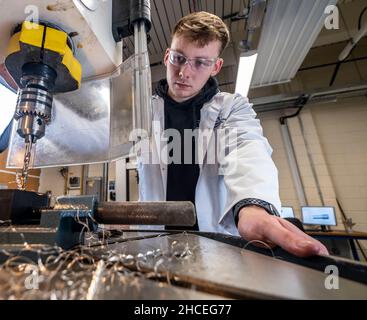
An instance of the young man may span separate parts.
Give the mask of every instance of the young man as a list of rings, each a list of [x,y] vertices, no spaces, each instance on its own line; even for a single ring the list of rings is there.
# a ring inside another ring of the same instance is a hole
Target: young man
[[[319,242],[311,238],[289,222],[276,216],[280,206],[277,170],[271,158],[272,149],[262,134],[262,128],[247,98],[238,95],[220,92],[215,77],[221,69],[224,61],[219,57],[229,42],[229,30],[219,17],[206,12],[196,12],[181,19],[173,29],[171,46],[165,51],[164,62],[167,71],[165,80],[161,80],[152,101],[153,121],[153,147],[149,155],[150,159],[157,157],[162,150],[178,161],[154,163],[144,162],[140,157],[138,164],[140,183],[140,201],[185,200],[194,202],[197,213],[197,223],[195,227],[201,231],[218,232],[236,235],[240,235],[247,240],[260,240],[273,246],[278,245],[297,256],[307,256],[317,254],[327,254],[326,248]],[[223,149],[224,155],[209,164],[208,155],[216,153],[215,148]],[[185,139],[187,131],[196,129],[198,133],[192,145]],[[208,140],[225,140],[224,144],[203,143],[203,131]],[[164,145],[159,140],[163,134],[163,128],[168,139]],[[173,135],[167,134],[168,130],[175,130],[180,138],[175,140]],[[182,145],[172,150],[164,149],[170,144]]]

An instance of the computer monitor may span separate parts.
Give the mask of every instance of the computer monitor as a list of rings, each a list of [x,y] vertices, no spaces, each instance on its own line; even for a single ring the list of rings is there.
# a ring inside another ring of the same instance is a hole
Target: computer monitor
[[[293,218],[295,217],[294,212],[292,207],[281,207],[280,217],[281,216],[283,218]]]
[[[308,207],[303,207],[301,208],[302,216],[302,220],[303,224],[314,225],[320,225],[324,231],[325,230],[326,230],[325,226],[337,226],[335,211],[334,207],[324,207],[310,206],[306,206]]]

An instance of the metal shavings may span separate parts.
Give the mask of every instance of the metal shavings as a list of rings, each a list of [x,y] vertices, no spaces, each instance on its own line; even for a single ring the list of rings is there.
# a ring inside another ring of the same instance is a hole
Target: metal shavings
[[[89,210],[88,206],[87,206],[83,204],[77,204],[79,205],[73,204],[65,204],[55,203],[54,209],[61,210]]]
[[[165,248],[161,243],[160,248],[152,248],[144,252],[133,254],[126,252],[127,248],[119,247],[120,252],[108,248],[101,253],[100,246],[89,247],[82,246],[74,250],[65,251],[57,247],[45,247],[41,250],[34,249],[30,246],[25,246],[20,256],[2,250],[1,254],[6,254],[7,260],[0,267],[0,299],[49,299],[53,300],[76,299],[98,299],[98,289],[101,285],[106,293],[117,285],[122,290],[130,288],[128,292],[133,288],[138,291],[142,289],[141,279],[145,278],[157,281],[162,285],[170,285],[174,277],[168,269],[172,263],[182,262],[193,257],[195,248],[190,248],[188,241],[174,241]],[[34,261],[23,255],[34,252],[39,257]]]
[[[277,258],[276,257],[273,250],[272,249],[269,244],[263,241],[259,240],[250,240],[252,241],[248,241],[243,247],[242,250],[244,250],[250,245],[254,243],[262,246],[268,249],[271,253],[273,258]]]
[[[84,227],[79,236],[87,234],[87,244],[72,250],[65,251],[58,247],[45,246],[40,249],[28,244],[23,234],[23,249],[16,254],[5,250],[0,250],[0,254],[6,258],[4,263],[0,264],[0,299],[48,299],[52,300],[77,299],[98,299],[98,286],[103,286],[104,291],[108,291],[117,286],[123,290],[127,288],[141,290],[143,278],[157,281],[163,285],[170,285],[174,277],[169,270],[173,263],[183,263],[194,257],[195,247],[190,247],[188,239],[183,241],[173,240],[168,236],[164,237],[157,247],[151,248],[145,252],[141,252],[134,254],[128,252],[128,246],[121,244],[118,249],[109,247],[109,237],[121,237],[124,233],[115,230],[92,232],[86,220],[85,211],[90,210],[84,205],[67,205],[56,203],[55,208],[66,210],[77,210],[75,220]],[[12,222],[10,221],[0,221],[1,226]],[[87,213],[88,218],[96,223],[91,215]],[[10,223],[9,228],[16,230]],[[30,259],[26,256],[32,256],[37,258]],[[157,235],[158,239],[163,235]],[[185,240],[186,231],[183,236]],[[167,247],[167,238],[169,242]]]

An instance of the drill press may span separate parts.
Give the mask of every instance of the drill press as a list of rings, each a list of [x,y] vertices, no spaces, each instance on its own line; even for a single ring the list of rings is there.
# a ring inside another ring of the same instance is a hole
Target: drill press
[[[53,97],[53,93],[73,91],[80,87],[82,71],[81,65],[74,56],[72,39],[67,33],[56,26],[46,22],[37,23],[26,21],[16,27],[10,40],[5,61],[5,65],[9,73],[17,84],[19,88],[16,109],[14,117],[18,122],[17,133],[25,140],[25,150],[23,166],[21,177],[17,179],[18,189],[25,190],[27,182],[28,170],[30,162],[32,146],[37,140],[42,138],[45,134],[46,125],[50,122]]]

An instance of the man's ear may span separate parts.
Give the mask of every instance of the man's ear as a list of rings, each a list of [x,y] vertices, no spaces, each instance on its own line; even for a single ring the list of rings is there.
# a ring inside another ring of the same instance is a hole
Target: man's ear
[[[214,66],[214,68],[211,74],[211,76],[216,76],[220,71],[223,65],[223,60],[222,58],[218,58]]]
[[[164,59],[164,64],[167,68],[167,64],[169,59],[169,50],[171,49],[167,48],[165,52]]]

